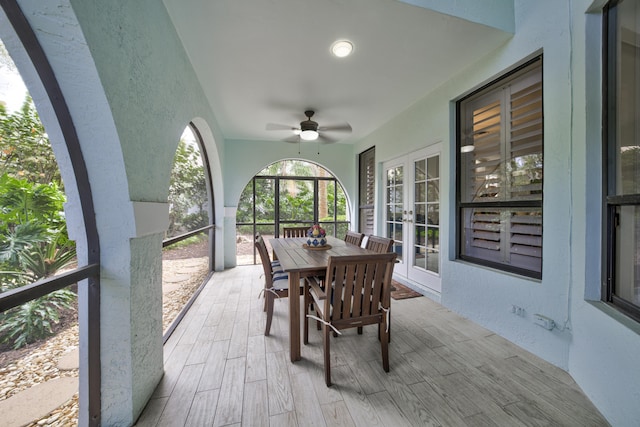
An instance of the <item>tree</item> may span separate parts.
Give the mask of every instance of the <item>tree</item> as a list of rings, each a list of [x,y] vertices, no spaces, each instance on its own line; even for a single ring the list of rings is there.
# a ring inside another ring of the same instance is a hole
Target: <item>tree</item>
[[[5,173],[16,178],[24,178],[31,182],[36,182],[46,184],[53,182],[62,188],[62,180],[56,160],[50,142],[31,98],[27,95],[21,109],[13,113],[8,113],[4,105],[0,104],[0,175]]]
[[[187,144],[184,140],[180,140],[174,159],[171,175],[168,199],[170,206],[170,223],[167,236],[174,236],[182,232],[208,225],[207,198],[206,183],[200,153],[193,144]]]

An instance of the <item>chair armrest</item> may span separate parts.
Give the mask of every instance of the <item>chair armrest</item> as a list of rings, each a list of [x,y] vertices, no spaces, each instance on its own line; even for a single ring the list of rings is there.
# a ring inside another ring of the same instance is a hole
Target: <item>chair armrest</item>
[[[322,289],[319,282],[318,283],[318,278],[314,277],[307,277],[306,280],[308,283],[310,288],[310,292],[314,293],[317,300],[324,300],[327,298],[326,293]]]

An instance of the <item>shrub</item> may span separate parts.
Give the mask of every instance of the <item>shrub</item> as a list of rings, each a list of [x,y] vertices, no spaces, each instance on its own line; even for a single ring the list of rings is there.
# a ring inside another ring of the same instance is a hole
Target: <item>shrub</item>
[[[72,291],[62,289],[45,296],[31,301],[0,314],[0,342],[5,343],[11,341],[13,342],[13,348],[17,349],[53,333],[52,326],[59,322],[60,310],[65,309],[73,308],[72,304],[77,296]]]

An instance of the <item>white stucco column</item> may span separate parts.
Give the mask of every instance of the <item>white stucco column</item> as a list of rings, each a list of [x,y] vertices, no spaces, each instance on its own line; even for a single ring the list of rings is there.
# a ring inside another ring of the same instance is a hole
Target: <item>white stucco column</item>
[[[225,206],[224,209],[224,267],[229,268],[235,267],[237,265],[236,246],[237,246],[236,239],[236,218],[237,206]]]
[[[169,222],[168,216],[169,208],[168,203],[131,202],[130,207],[134,220],[132,229],[114,217],[111,226],[129,234],[120,233],[119,237],[104,243],[103,252],[110,255],[103,262],[101,286],[101,349],[103,425],[128,425],[134,422],[153,392],[163,373],[162,287],[162,241]]]

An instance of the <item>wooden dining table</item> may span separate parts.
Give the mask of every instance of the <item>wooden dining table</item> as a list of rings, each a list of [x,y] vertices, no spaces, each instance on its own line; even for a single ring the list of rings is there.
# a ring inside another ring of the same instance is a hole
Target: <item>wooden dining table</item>
[[[301,359],[300,327],[300,298],[291,291],[299,288],[301,279],[305,277],[325,274],[330,255],[331,256],[374,254],[375,252],[355,245],[349,244],[340,239],[328,236],[327,241],[328,248],[306,248],[307,238],[275,238],[269,240],[273,251],[279,261],[283,270],[289,274],[289,326],[290,356],[292,363]]]

